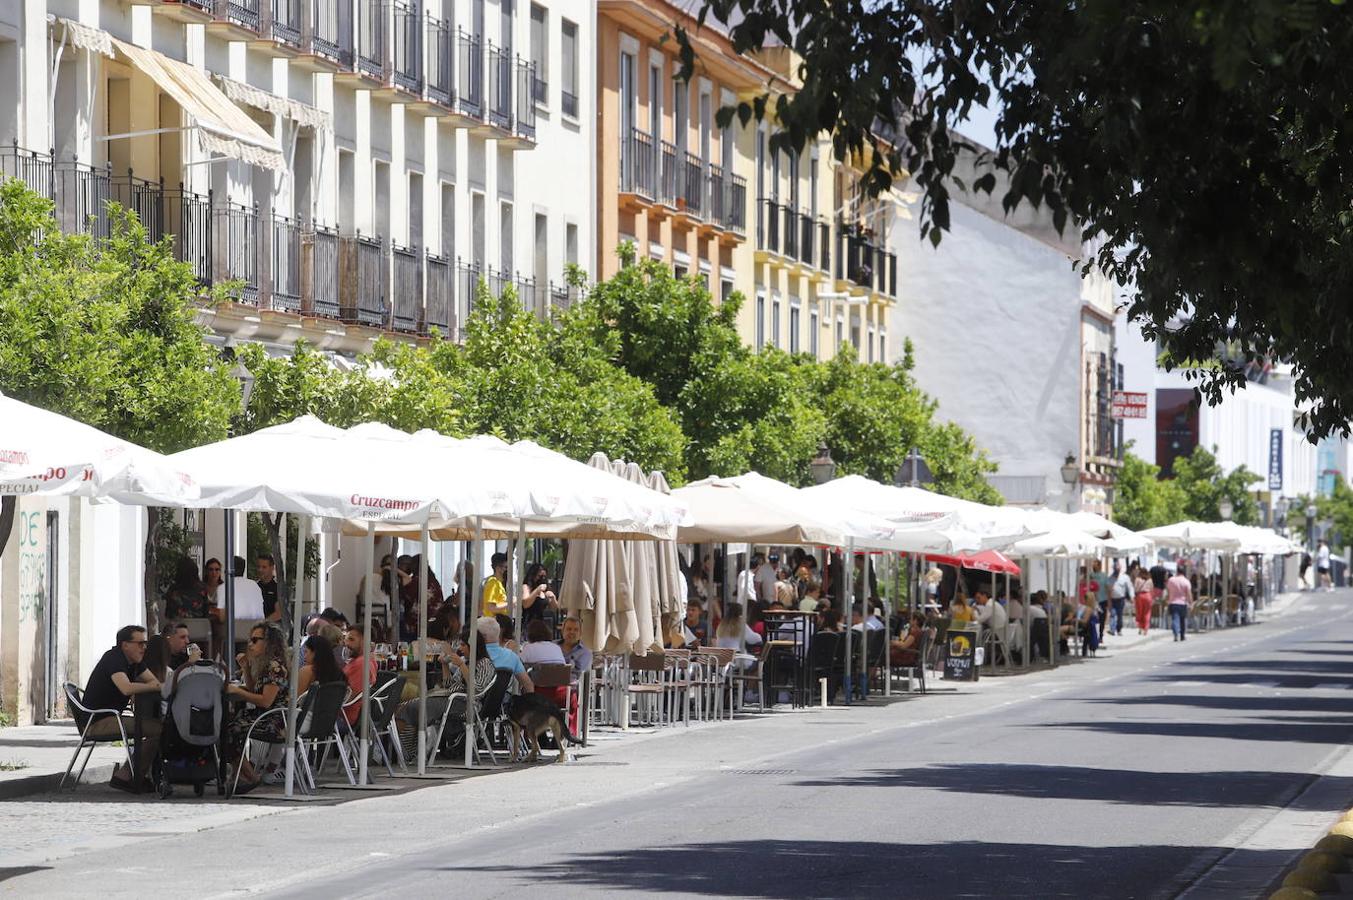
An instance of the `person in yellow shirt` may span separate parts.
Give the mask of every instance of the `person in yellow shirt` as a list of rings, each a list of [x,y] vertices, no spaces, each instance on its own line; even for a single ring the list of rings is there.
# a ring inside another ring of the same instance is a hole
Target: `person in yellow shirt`
[[[503,553],[495,553],[491,558],[492,573],[484,582],[482,588],[482,616],[493,616],[500,613],[506,613],[508,609],[507,596],[505,586],[508,557]]]

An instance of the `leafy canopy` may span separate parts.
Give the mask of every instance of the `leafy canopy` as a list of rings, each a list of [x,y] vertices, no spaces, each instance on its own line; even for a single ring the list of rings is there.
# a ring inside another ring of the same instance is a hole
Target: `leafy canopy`
[[[720,121],[766,117],[778,122],[775,147],[800,147],[812,135],[830,134],[836,156],[863,162],[866,188],[875,193],[908,176],[922,193],[921,234],[937,244],[950,225],[951,190],[998,192],[1007,211],[1023,204],[1047,208],[1056,226],[1078,228],[1092,256],[1086,261],[1134,292],[1127,313],[1176,360],[1212,360],[1222,344],[1239,351],[1223,363],[1189,371],[1210,404],[1244,383],[1244,362],[1261,358],[1287,360],[1295,365],[1297,394],[1311,438],[1347,431],[1353,412],[1353,319],[1346,314],[1353,285],[1353,214],[1347,204],[1353,167],[1353,132],[1346,127],[1353,90],[1353,13],[1343,0],[1253,0],[1249,3],[1022,0],[701,0],[699,22],[726,23],[736,50],[748,54],[774,43],[791,48],[800,60],[797,91],[754,96],[720,113]],[[977,104],[997,110],[993,152],[976,148],[954,131]],[[699,67],[688,29],[679,23],[676,32],[688,76]]]

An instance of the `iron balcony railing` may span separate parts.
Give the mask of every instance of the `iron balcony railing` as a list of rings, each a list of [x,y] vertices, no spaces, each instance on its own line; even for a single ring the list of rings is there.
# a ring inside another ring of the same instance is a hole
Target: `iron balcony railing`
[[[680,181],[678,165],[678,151],[674,145],[663,140],[659,146],[659,152],[660,160],[658,172],[659,176],[659,195],[658,200],[665,205],[675,208],[680,194]]]
[[[724,202],[723,221],[726,228],[739,235],[745,234],[746,228],[746,180],[742,176],[732,175],[725,178],[724,189],[726,197]]]
[[[683,178],[679,181],[682,194],[680,199],[684,201],[686,210],[693,218],[702,218],[705,206],[705,166],[700,157],[687,151],[684,156]]]
[[[388,298],[389,271],[388,256],[383,240],[379,237],[359,236],[340,239],[340,318],[345,321],[377,328],[387,327],[390,320]]]
[[[726,189],[727,176],[721,166],[711,164],[707,169],[708,189],[708,220],[720,227],[724,226],[726,217],[725,210],[728,199]]]
[[[516,64],[516,114],[512,129],[515,135],[534,144],[536,137],[536,101],[534,91],[534,86],[537,80],[535,62],[518,57]]]
[[[791,206],[781,206],[779,210],[780,216],[780,222],[783,228],[783,240],[781,246],[781,250],[784,256],[792,260],[797,260],[800,254],[799,241],[801,235],[798,212]]]
[[[815,257],[815,241],[817,234],[816,223],[811,215],[800,210],[797,215],[797,220],[799,232],[798,260],[810,266],[814,265]]]
[[[456,264],[455,279],[456,292],[455,303],[455,318],[458,323],[459,339],[463,341],[466,336],[465,330],[474,311],[480,283],[483,277],[480,267],[472,261],[462,261],[458,259]]]
[[[421,249],[393,245],[391,251],[392,275],[392,298],[393,326],[396,331],[417,332],[423,328],[423,271]]]
[[[302,40],[302,47],[314,55],[325,58],[344,69],[352,68],[354,61],[354,38],[353,5],[351,0],[311,0],[310,34],[307,41]]]
[[[302,228],[296,220],[275,214],[272,221],[270,253],[270,271],[271,305],[273,309],[298,312],[302,309]]]
[[[393,30],[392,35],[392,80],[395,86],[421,96],[423,81],[422,17],[417,3],[394,0],[392,7]]]
[[[383,0],[357,0],[357,27],[356,44],[358,73],[381,82],[385,81],[386,67],[386,20]]]
[[[513,119],[513,60],[510,52],[489,42],[487,51],[489,80],[489,95],[488,118],[491,124],[505,131],[511,131]]]
[[[167,231],[173,238],[175,258],[189,265],[198,281],[205,286],[213,282],[212,230],[213,220],[211,195],[198,194],[188,191],[180,184],[178,190],[165,191],[162,203]]]
[[[781,246],[782,227],[781,222],[781,207],[774,199],[760,198],[757,203],[757,248],[779,254]]]
[[[817,266],[822,272],[827,273],[831,272],[831,229],[829,223],[819,220],[817,224],[819,257],[817,261]]]
[[[338,319],[341,313],[342,281],[342,263],[341,238],[336,230],[317,226],[304,237],[310,249],[307,271],[309,275],[309,308],[315,315],[327,318]]]
[[[435,327],[445,339],[457,340],[455,307],[455,273],[454,264],[451,260],[429,253],[426,257],[424,331],[429,333]]]
[[[305,0],[270,0],[270,13],[268,27],[268,31],[273,41],[297,48],[302,47],[303,18]]]
[[[254,305],[259,303],[260,250],[262,245],[259,232],[259,218],[257,208],[229,202],[212,204],[212,240],[213,282],[234,282],[236,292],[234,299],[238,302]]]
[[[236,24],[255,32],[260,32],[261,12],[262,3],[258,0],[217,0],[216,11],[216,18]]]
[[[636,194],[650,200],[657,200],[659,196],[658,159],[652,136],[635,128],[622,143],[621,164],[621,192]]]
[[[110,200],[135,213],[151,240],[158,240],[165,232],[163,204],[163,184],[138,178],[129,171],[124,175],[110,177],[108,196]]]
[[[453,107],[455,102],[454,77],[455,73],[454,62],[455,34],[448,21],[428,15],[426,21],[426,89],[428,98],[448,108]]]
[[[457,107],[462,114],[478,119],[484,117],[484,54],[480,36],[459,31],[459,69]]]

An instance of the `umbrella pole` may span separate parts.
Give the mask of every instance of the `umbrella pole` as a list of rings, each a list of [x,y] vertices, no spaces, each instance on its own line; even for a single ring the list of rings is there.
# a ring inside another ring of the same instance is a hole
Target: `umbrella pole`
[[[1029,586],[1030,574],[1030,561],[1026,556],[1022,559],[1021,580],[1021,589],[1023,613],[1024,649],[1023,658],[1024,668],[1029,670],[1032,666],[1031,624],[1032,620],[1031,611]]]
[[[420,776],[426,773],[427,743],[427,677],[430,664],[427,652],[427,612],[429,534],[428,525],[423,523],[420,535],[420,562],[418,576],[419,611],[418,656],[418,664],[415,670],[419,675],[418,738],[417,744],[418,758],[417,772]]]
[[[896,599],[900,594],[900,558],[897,554],[888,556],[894,590],[891,597],[884,597],[884,609],[885,613],[884,624],[884,697],[891,697],[891,640],[892,612],[896,605]]]
[[[363,633],[360,677],[363,685],[359,723],[360,736],[359,745],[359,784],[364,785],[368,783],[368,759],[370,751],[370,695],[372,685],[368,676],[371,664],[371,613],[373,601],[373,585],[376,579],[369,576],[365,580],[363,611]],[[367,528],[367,538],[365,542],[365,560],[367,573],[375,573],[375,522],[369,522]]]
[[[234,572],[235,544],[234,519],[233,509],[224,509],[223,514],[223,529],[225,546],[226,570],[228,576],[225,580],[225,646],[220,654],[225,663],[228,677],[233,678],[235,671],[235,590],[234,577],[245,574]]]
[[[469,594],[470,590],[470,549],[469,542],[461,542],[461,552],[459,598],[462,629],[468,625],[471,606]]]
[[[298,521],[298,538],[296,550],[296,566],[292,579],[295,589],[292,593],[291,607],[293,634],[290,675],[285,778],[285,797],[293,796],[298,707],[297,709],[299,670],[303,652],[300,607],[304,587],[307,517],[301,517]]]
[[[853,629],[851,612],[853,601],[853,573],[854,553],[852,540],[848,541],[845,558],[843,562],[843,608],[845,624],[845,653],[844,670],[846,674],[846,705],[851,704],[853,697],[853,682],[852,637]]]
[[[1052,594],[1054,605],[1048,616],[1049,630],[1049,658],[1051,666],[1055,668],[1057,664],[1057,658],[1060,641],[1060,626],[1062,614],[1062,600],[1059,595],[1061,580],[1061,565],[1059,561],[1055,561],[1050,558],[1044,558],[1045,570],[1048,574],[1053,587]]]
[[[528,563],[526,531],[526,525],[524,520],[519,523],[518,537],[515,542],[513,561],[517,563],[511,575],[513,583],[509,597],[513,607],[516,632],[519,646],[523,644],[525,636],[522,628],[524,616],[524,602],[521,596],[521,589],[525,584],[525,569]],[[519,552],[520,560],[515,559]]]
[[[388,580],[390,599],[387,605],[387,619],[385,626],[387,641],[397,648],[402,627],[403,613],[402,600],[400,596],[399,571],[397,563],[398,559],[398,538],[391,534],[390,543],[390,556],[391,562]],[[392,629],[390,619],[394,619],[394,626]]]
[[[473,768],[472,757],[475,745],[476,693],[476,681],[478,642],[477,616],[470,633],[469,676],[466,680],[466,697],[464,763],[466,768]],[[475,557],[481,556],[482,540],[482,519],[476,516],[473,546]],[[477,604],[480,600],[477,596],[473,598]],[[476,595],[482,593],[482,589],[478,589]]]

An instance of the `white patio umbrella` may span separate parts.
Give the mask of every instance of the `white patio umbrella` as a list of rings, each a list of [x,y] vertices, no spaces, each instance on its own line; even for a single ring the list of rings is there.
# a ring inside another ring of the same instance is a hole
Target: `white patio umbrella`
[[[686,503],[693,522],[678,529],[678,540],[684,543],[748,542],[758,544],[794,544],[844,546],[845,536],[839,522],[833,522],[816,514],[811,503],[799,497],[783,493],[778,487],[793,489],[753,472],[732,478],[712,477],[688,484],[673,491],[672,496]]]
[[[1179,549],[1210,550],[1238,552],[1242,544],[1242,538],[1238,535],[1225,523],[1211,523],[1192,521],[1184,521],[1175,524],[1143,530],[1140,534],[1159,546]]]
[[[1080,558],[1096,556],[1105,551],[1106,543],[1098,538],[1074,529],[1064,528],[1028,537],[1011,545],[1006,553],[1013,557],[1069,558]]]
[[[949,527],[977,535],[981,547],[956,547],[948,552],[964,549],[1000,549],[1031,533],[1025,512],[1012,507],[996,507],[939,494],[924,489],[881,484],[862,476],[852,475],[832,480],[824,484],[803,489],[812,496],[831,497],[843,505],[881,517],[897,524],[907,524],[949,516]]]
[[[0,394],[0,495],[78,496],[141,505],[181,505],[197,499],[200,490],[191,477],[169,458],[75,420]]]
[[[662,617],[659,600],[657,542],[651,541],[631,541],[631,556],[633,567],[633,585],[632,596],[637,632],[633,647],[635,653],[661,652],[663,646]],[[625,477],[630,483],[646,485],[647,476],[637,464],[630,462],[624,466]]]

